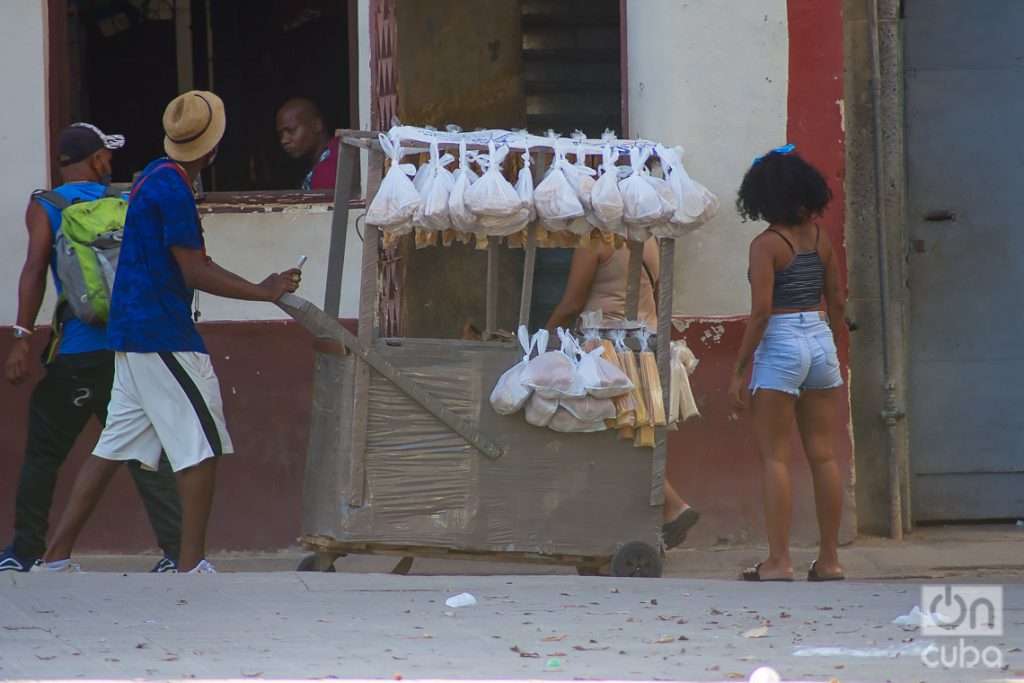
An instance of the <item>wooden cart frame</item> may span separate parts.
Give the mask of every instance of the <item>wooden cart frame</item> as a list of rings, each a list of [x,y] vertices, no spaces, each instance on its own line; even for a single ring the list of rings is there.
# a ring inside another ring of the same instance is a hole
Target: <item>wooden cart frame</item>
[[[521,416],[496,417],[486,399],[496,377],[522,354],[517,344],[493,341],[497,323],[499,241],[488,243],[485,341],[380,339],[377,332],[379,230],[368,225],[363,232],[357,336],[338,323],[343,272],[353,188],[360,169],[360,153],[368,152],[366,203],[372,201],[383,177],[384,157],[375,132],[343,130],[341,139],[331,232],[324,311],[296,295],[285,295],[277,304],[313,335],[315,359],[313,407],[303,495],[303,546],[313,552],[298,569],[332,571],[336,558],[349,554],[389,554],[403,557],[394,571],[407,573],[415,556],[507,560],[575,565],[581,573],[594,573],[607,564],[613,575],[661,576],[661,520],[667,444],[667,429],[658,427],[653,452],[616,439],[615,432],[593,435],[560,435],[527,425]],[[489,527],[456,510],[376,514],[375,498],[393,500],[404,483],[393,473],[402,456],[390,453],[377,437],[383,423],[374,412],[375,394],[431,421],[465,447],[462,455],[441,458],[439,468],[460,460],[467,482],[451,478],[477,516],[489,516]],[[661,268],[658,291],[657,360],[667,406],[670,383],[670,354],[675,240],[660,241]],[[416,365],[425,357],[445,358],[450,352],[453,373],[464,372],[466,389],[477,405],[455,409],[423,383],[437,373]],[[528,325],[537,246],[536,227],[529,227],[518,322]],[[626,317],[636,319],[642,273],[643,243],[631,241]],[[570,491],[536,491],[560,484]],[[489,477],[504,477],[508,485],[489,482]],[[445,514],[459,520],[438,522]]]

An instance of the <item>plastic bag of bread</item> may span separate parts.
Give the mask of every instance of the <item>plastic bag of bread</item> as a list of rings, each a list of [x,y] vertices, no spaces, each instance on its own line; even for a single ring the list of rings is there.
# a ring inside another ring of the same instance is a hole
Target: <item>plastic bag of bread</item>
[[[412,231],[413,227],[412,219],[421,203],[421,198],[410,178],[415,172],[413,164],[401,164],[403,151],[400,145],[394,143],[383,133],[378,136],[383,152],[390,158],[390,167],[367,211],[366,222],[392,234],[405,234]]]
[[[452,173],[445,166],[455,160],[450,153],[440,157],[437,141],[431,143],[430,147],[431,161],[425,166],[431,170],[420,190],[421,196],[421,207],[415,214],[414,223],[418,228],[435,231],[443,231],[452,228],[449,210],[449,199],[454,180]]]
[[[501,172],[501,165],[509,152],[509,148],[503,145],[497,148],[493,142],[489,142],[487,157],[478,157],[481,163],[486,169],[480,179],[469,187],[465,194],[465,203],[476,216],[507,217],[516,214],[522,207],[521,199],[515,189],[504,177]]]
[[[565,433],[586,433],[604,431],[607,427],[603,419],[591,422],[581,420],[574,416],[572,412],[560,406],[552,417],[547,426],[554,431]]]
[[[651,147],[632,147],[630,151],[630,163],[631,173],[618,184],[623,202],[623,217],[626,224],[631,227],[646,228],[662,220],[665,212],[664,206],[656,188],[648,181],[646,163],[651,154]]]
[[[545,229],[551,232],[565,231],[572,220],[585,216],[584,208],[566,175],[566,168],[571,169],[571,165],[566,161],[563,148],[556,144],[553,163],[546,176],[534,190],[534,201],[538,218]]]
[[[490,402],[494,410],[501,415],[510,415],[520,411],[534,390],[523,382],[523,374],[531,358],[535,351],[546,349],[549,333],[545,330],[540,330],[531,339],[526,326],[520,326],[517,332],[517,337],[524,353],[522,359],[514,366],[502,374],[492,391],[490,398]]]
[[[583,354],[577,367],[579,379],[589,395],[596,398],[609,399],[628,393],[634,388],[633,384],[618,366],[603,358],[604,346],[598,346],[592,350]]]
[[[571,413],[578,421],[589,423],[615,419],[617,414],[613,402],[609,399],[602,399],[591,396],[586,396],[579,398],[568,398],[559,400],[559,407]]]
[[[478,230],[477,216],[469,208],[466,202],[466,194],[478,177],[470,168],[471,159],[476,157],[467,150],[466,144],[462,142],[459,149],[459,166],[454,175],[453,185],[449,197],[449,213],[452,226],[456,231],[464,233],[472,233]]]
[[[539,427],[547,427],[558,410],[558,400],[545,398],[535,392],[526,402],[524,414],[526,422],[531,425]]]
[[[616,165],[617,153],[612,145],[606,145],[603,150],[601,170],[601,174],[595,182],[591,192],[592,216],[598,227],[606,231],[625,236],[626,232],[623,217],[623,199],[619,189],[618,166]]]
[[[557,331],[562,344],[559,350],[541,353],[530,361],[523,374],[523,382],[543,398],[553,399],[582,397],[587,393],[581,382],[577,368],[578,346],[570,334],[561,327]]]

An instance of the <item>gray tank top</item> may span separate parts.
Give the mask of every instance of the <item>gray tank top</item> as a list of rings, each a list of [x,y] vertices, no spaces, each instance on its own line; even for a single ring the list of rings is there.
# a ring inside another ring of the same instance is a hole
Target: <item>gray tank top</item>
[[[825,267],[817,249],[820,236],[820,228],[816,227],[815,249],[810,252],[797,253],[792,243],[780,232],[771,228],[767,229],[784,240],[794,254],[794,258],[786,268],[774,273],[773,308],[798,309],[806,309],[818,306],[821,302],[824,285]]]

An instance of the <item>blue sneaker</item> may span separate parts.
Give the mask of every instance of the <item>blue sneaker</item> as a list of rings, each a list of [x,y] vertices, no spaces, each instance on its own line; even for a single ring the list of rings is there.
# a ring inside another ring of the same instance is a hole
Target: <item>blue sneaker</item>
[[[154,566],[150,573],[177,573],[177,565],[173,560],[165,556]]]
[[[15,556],[13,544],[6,547],[0,555],[0,572],[6,571],[30,572],[35,559],[23,558]]]

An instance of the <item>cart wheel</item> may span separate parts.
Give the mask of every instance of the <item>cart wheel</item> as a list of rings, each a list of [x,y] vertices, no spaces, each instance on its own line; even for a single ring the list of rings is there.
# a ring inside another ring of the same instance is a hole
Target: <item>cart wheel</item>
[[[634,577],[657,578],[662,576],[662,563],[661,558],[657,550],[646,543],[635,541],[621,546],[613,557],[611,564],[611,575],[617,577]]]
[[[295,571],[304,572],[310,572],[319,571],[332,573],[336,571],[333,564],[338,556],[325,554],[314,553],[308,555],[301,560]]]

